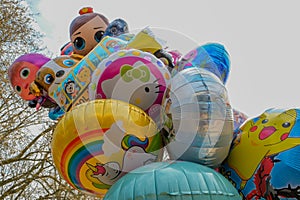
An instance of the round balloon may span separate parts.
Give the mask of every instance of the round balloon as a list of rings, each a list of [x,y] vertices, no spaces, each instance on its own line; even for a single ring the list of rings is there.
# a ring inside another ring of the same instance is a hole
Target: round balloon
[[[143,111],[137,107],[121,101],[108,99],[110,100],[97,100],[82,104],[73,108],[71,111],[67,112],[59,122],[54,132],[52,144],[52,154],[55,165],[62,177],[72,186],[76,189],[102,197],[110,187],[122,176],[135,168],[160,160],[162,156],[162,139],[156,126],[152,119]]]
[[[246,121],[241,127],[237,133],[228,157],[222,165],[220,170],[235,186],[241,193],[245,199],[300,199],[300,194],[299,190],[300,186],[300,163],[299,159],[300,151],[300,126],[299,122],[300,116],[300,109],[269,109],[259,116]]]
[[[184,56],[178,64],[178,70],[180,71],[184,69],[192,67],[196,67],[203,68],[213,73],[220,78],[221,81],[225,84],[228,78],[230,70],[230,62],[229,55],[227,51],[223,45],[218,43],[209,43],[198,47],[197,48],[192,50]]]
[[[156,199],[173,200],[198,199],[220,200],[218,199],[227,200],[241,200],[241,197],[238,192],[227,179],[217,172],[207,167],[197,164],[189,162],[172,161],[170,162],[157,162],[135,169],[123,177],[112,186],[107,193],[104,200],[116,199],[120,200],[137,199],[158,200]]]
[[[89,89],[90,99],[116,99],[125,101],[137,106],[148,113],[151,116],[158,111],[161,105],[164,93],[170,82],[170,73],[161,60],[158,59],[152,54],[134,49],[129,50],[122,50],[113,54],[109,57],[101,62],[93,74]]]
[[[195,162],[212,167],[216,167],[227,157],[232,140],[233,134],[233,122],[232,109],[229,102],[226,89],[220,79],[212,73],[202,68],[192,67],[178,72],[172,79],[171,85],[171,89],[166,96],[164,105],[166,114],[172,119],[173,124],[170,123],[173,129],[168,137],[169,143],[167,147],[171,159],[176,160],[182,160]]]

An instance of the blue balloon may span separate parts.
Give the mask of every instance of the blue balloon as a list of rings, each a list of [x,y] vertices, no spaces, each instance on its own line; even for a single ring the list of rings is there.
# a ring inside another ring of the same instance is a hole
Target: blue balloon
[[[106,200],[116,200],[114,199],[123,200],[133,199],[162,200],[193,200],[197,199],[218,200],[241,200],[241,197],[238,192],[228,180],[216,171],[204,166],[189,162],[172,161],[168,162],[159,162],[146,165],[136,169],[130,172],[117,181],[109,190],[104,198]]]
[[[110,23],[106,29],[103,36],[108,36],[115,37],[123,34],[128,33],[128,26],[127,22],[122,19],[116,19]]]
[[[248,118],[248,116],[244,113],[238,110],[233,108],[234,125],[234,130],[237,130]]]
[[[182,58],[178,65],[178,70],[180,71],[187,68],[194,67],[203,68],[213,73],[225,84],[228,78],[230,70],[230,63],[229,54],[226,49],[222,44],[216,43],[207,43],[209,44],[202,45],[191,51]]]

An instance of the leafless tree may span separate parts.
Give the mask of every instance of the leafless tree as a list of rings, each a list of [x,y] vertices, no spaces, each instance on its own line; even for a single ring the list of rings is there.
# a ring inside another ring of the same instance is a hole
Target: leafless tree
[[[1,37],[0,44],[0,199],[94,199],[72,188],[60,177],[53,164],[50,146],[51,135],[55,126],[55,121],[51,121],[47,116],[47,110],[36,111],[35,109],[29,108],[26,102],[20,98],[12,89],[8,80],[7,68],[17,57],[26,53],[40,52],[44,52],[43,45],[41,41],[42,36],[33,26],[34,21],[33,14],[30,10],[25,0],[0,0],[0,33]]]

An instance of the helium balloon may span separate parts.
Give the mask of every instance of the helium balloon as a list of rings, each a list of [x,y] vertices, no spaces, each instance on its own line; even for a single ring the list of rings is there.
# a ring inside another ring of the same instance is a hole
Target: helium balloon
[[[106,35],[91,52],[84,57],[80,56],[79,58],[77,54],[72,54],[70,58],[76,58],[76,62],[75,65],[71,65],[67,68],[60,63],[56,63],[54,59],[54,64],[48,66],[45,73],[41,73],[42,77],[47,76],[52,77],[50,84],[46,79],[46,83],[41,77],[40,79],[35,81],[42,83],[41,84],[49,94],[50,97],[60,106],[63,111],[69,111],[72,107],[80,104],[89,101],[88,87],[90,83],[92,75],[98,64],[113,53],[118,51],[123,48],[124,48],[127,43],[125,41],[107,36]],[[62,71],[61,70],[65,73],[61,77],[57,77],[52,73],[57,71]]]
[[[148,113],[150,116],[160,108],[165,90],[169,85],[171,76],[168,70],[162,62],[152,54],[134,49],[130,50],[122,50],[113,54],[99,64],[92,77],[89,91],[90,99],[110,99],[108,98],[121,100],[137,106]]]
[[[49,115],[50,119],[56,119],[60,117],[64,112],[64,110],[60,110],[59,104],[50,96],[50,91],[56,90],[61,81],[64,80],[67,75],[71,70],[80,60],[76,55],[66,56],[68,55],[63,55],[50,60],[46,63],[40,68],[36,74],[35,80],[30,86],[30,91],[36,96],[43,101],[44,94],[47,94],[47,98],[52,103],[47,107],[55,108],[50,110]],[[36,108],[39,109],[39,104],[36,104]],[[45,103],[43,103],[44,108],[45,107]]]
[[[248,118],[248,116],[242,112],[238,110],[233,108],[233,112],[234,124],[234,130],[238,129]]]
[[[300,194],[299,190],[300,186],[300,163],[299,159],[300,151],[300,126],[299,122],[300,116],[300,109],[273,109],[267,110],[259,116],[246,121],[238,131],[227,159],[222,165],[220,172],[230,180],[246,199],[300,199]]]
[[[107,36],[116,37],[118,36],[129,32],[128,27],[128,25],[126,21],[122,19],[118,18],[120,19],[116,19],[109,24],[108,25],[103,35],[103,37]]]
[[[64,55],[71,55],[73,52],[73,46],[71,42],[66,43],[63,47],[61,47],[60,51],[62,52],[59,54]]]
[[[120,55],[122,54],[121,50],[124,49],[139,48],[144,50],[155,51],[161,48],[160,44],[155,39],[148,30],[143,30],[129,41],[113,37],[106,36],[97,44],[95,48],[84,57],[80,57],[80,61],[75,65],[62,71],[66,72],[58,78],[53,72],[61,71],[62,65],[54,61],[52,70],[49,65],[50,70],[45,73],[41,73],[41,77],[50,76],[50,83],[46,83],[47,79],[44,80],[40,79],[35,81],[42,84],[41,85],[53,100],[61,107],[63,111],[69,111],[72,107],[89,101],[90,93],[92,91],[89,87],[91,81],[92,75],[97,77],[99,74],[99,70],[94,73],[94,72],[98,65],[103,63],[104,59],[115,58],[111,57],[113,53]],[[163,65],[163,63],[150,54],[145,55],[143,59],[139,57],[139,52],[137,49],[137,55],[132,55],[137,57],[136,62],[139,58],[140,62],[136,63],[136,66],[143,62],[149,63],[154,62],[148,66],[157,65]],[[157,80],[162,86],[157,92],[160,99],[162,98],[163,89],[164,85],[163,84],[165,80]],[[127,59],[121,58],[120,63]],[[152,74],[150,74],[150,80],[152,80]],[[71,57],[76,56],[76,54],[72,54]],[[163,70],[161,66],[158,70]],[[139,73],[137,69],[133,71]],[[153,88],[148,88],[146,92],[151,89]],[[128,75],[132,72],[129,70]],[[147,76],[144,80],[148,79],[148,75]],[[132,81],[128,81],[128,83],[132,83]],[[144,70],[142,75],[144,77]],[[131,59],[132,62],[135,59]],[[158,71],[155,68],[154,71]]]
[[[217,166],[227,157],[232,140],[233,134],[233,120],[232,111],[227,94],[226,88],[219,78],[209,71],[201,68],[193,67],[178,72],[171,80],[171,92],[167,94],[164,106],[167,115],[172,116],[174,135],[170,134],[169,139],[170,143],[166,146],[172,160],[181,160],[190,161],[213,167]]]
[[[28,101],[32,100],[36,99],[35,98],[34,94],[32,94],[29,88],[30,84],[34,81],[37,71],[46,63],[51,59],[46,57],[41,54],[35,53],[31,53],[29,54],[25,54],[17,58],[9,68],[8,70],[8,74],[9,80],[13,88],[19,96],[23,99]]]
[[[57,57],[44,64],[42,68],[38,71],[35,81],[40,88],[42,89],[47,93],[56,89],[59,84],[63,81],[80,60],[78,59],[80,58],[64,55]]]
[[[103,35],[104,38],[106,36],[115,37],[124,41],[128,41],[132,40],[135,36],[134,34],[130,33],[129,34],[128,26],[127,22],[125,20],[118,18],[109,23],[108,26],[105,31]]]
[[[137,199],[158,200],[156,199],[169,200],[186,200],[199,199],[220,200],[218,199],[227,200],[241,200],[241,197],[236,190],[227,179],[217,172],[207,167],[197,164],[189,162],[172,161],[170,162],[158,162],[149,164],[138,168],[125,175],[111,187],[104,198],[104,200],[116,199],[120,200]]]
[[[85,7],[81,9],[80,9],[79,13],[80,15],[73,19],[70,25],[69,30],[69,34],[71,41],[73,45],[73,52],[80,55],[85,56],[95,47],[96,47],[103,37],[102,37],[109,23],[108,19],[102,14],[100,13],[96,13],[94,12],[92,7]]]
[[[162,154],[162,139],[155,123],[146,113],[137,107],[121,101],[108,99],[110,100],[96,100],[81,104],[66,113],[59,122],[54,132],[51,146],[54,163],[61,176],[74,188],[87,193],[102,197],[110,187],[123,175],[136,168],[146,164],[161,160]]]
[[[28,101],[28,106],[32,108],[36,107],[37,109],[42,106],[43,107],[50,108],[55,106],[55,104],[47,94],[43,94],[41,93],[38,97],[33,93],[31,89],[31,85],[34,81],[37,73],[40,68],[51,59],[41,54],[35,53],[28,53],[30,54],[25,54],[16,59],[12,65],[8,68],[8,74],[9,80],[13,88],[18,95],[24,100]]]
[[[203,45],[191,51],[182,58],[178,65],[178,70],[180,71],[187,68],[192,67],[196,67],[203,68],[213,73],[220,78],[221,81],[225,84],[228,78],[230,70],[230,64],[229,55],[227,51],[224,46],[218,43],[210,43]]]

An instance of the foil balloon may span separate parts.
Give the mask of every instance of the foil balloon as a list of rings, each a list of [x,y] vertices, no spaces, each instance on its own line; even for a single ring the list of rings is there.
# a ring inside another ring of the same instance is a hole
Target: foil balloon
[[[134,49],[129,50],[122,50],[113,54],[99,64],[93,75],[89,90],[89,99],[110,99],[108,98],[116,99],[128,102],[139,107],[143,110],[147,112],[150,116],[154,116],[154,113],[160,110],[164,94],[167,88],[170,84],[170,80],[171,76],[168,70],[161,61],[152,54]]]
[[[85,56],[103,39],[103,35],[109,23],[108,19],[103,15],[104,14],[94,12],[92,7],[83,7],[79,12],[80,15],[74,18],[70,24],[69,29],[69,34],[71,42],[73,45],[73,52],[80,55]]]
[[[46,63],[51,59],[49,58],[48,58],[41,54],[35,53],[31,53],[29,54],[25,54],[17,58],[8,69],[8,74],[9,80],[13,88],[18,95],[23,99],[28,101],[33,100],[35,99],[35,95],[31,93],[30,89],[29,87],[32,82],[34,82],[37,71]]]
[[[116,37],[120,35],[125,34],[129,32],[128,27],[128,25],[126,21],[122,19],[118,18],[120,19],[116,19],[109,23],[103,35],[103,37],[107,36]]]
[[[154,162],[161,160],[162,139],[155,123],[145,112],[138,108],[125,102],[114,100],[97,100],[81,104],[73,108],[71,111],[67,112],[59,122],[54,132],[51,146],[54,163],[61,176],[74,188],[92,195],[102,197],[107,191],[117,180],[130,171],[136,168]]]
[[[56,60],[62,60],[58,58],[53,60],[51,65],[43,67],[45,69],[36,80],[47,92],[49,95],[61,108],[65,112],[71,109],[72,107],[80,104],[89,101],[88,87],[90,83],[92,75],[94,71],[100,62],[114,52],[118,51],[126,45],[125,41],[119,39],[106,36],[101,41],[90,53],[83,57],[76,54],[72,54],[70,58],[74,58],[76,62],[68,62],[70,67],[65,67],[63,62],[56,62]],[[47,79],[42,78],[49,75],[51,82],[47,81]],[[60,70],[62,74],[58,77],[54,72],[56,73]]]
[[[213,73],[225,84],[228,78],[230,70],[230,64],[229,55],[227,51],[223,45],[218,43],[210,43],[203,45],[193,50],[192,50],[184,56],[183,57],[178,64],[178,71],[180,71],[184,69],[192,67],[196,67],[203,68]]]
[[[34,81],[37,73],[40,68],[50,60],[50,58],[44,56],[44,55],[36,53],[28,53],[30,54],[25,54],[17,58],[8,69],[8,75],[11,85],[16,93],[24,100],[28,101],[28,106],[34,108],[34,107],[38,108],[43,107],[50,108],[55,107],[55,103],[46,93],[42,93],[38,96],[33,93],[30,87]]]
[[[73,46],[71,42],[66,43],[64,46],[61,47],[60,52],[61,55],[71,55],[73,52]]]
[[[225,200],[241,200],[241,197],[238,192],[225,177],[210,168],[197,164],[189,162],[172,161],[170,162],[156,162],[136,169],[124,176],[111,187],[104,198],[104,200],[119,199],[117,200],[140,199],[155,200],[159,199],[166,200],[190,200],[194,199]]]
[[[234,126],[234,130],[238,129],[248,118],[248,116],[244,113],[234,108],[233,109]]]
[[[201,68],[193,67],[181,71],[172,78],[170,92],[166,96],[164,104],[166,115],[170,117],[173,123],[171,129],[173,129],[168,136],[169,143],[167,147],[171,159],[190,161],[202,164],[211,167],[216,167],[227,157],[232,140],[233,134],[233,122],[232,109],[229,102],[226,89],[220,79],[212,73],[207,70]]]
[[[35,79],[35,83],[43,90],[47,93],[51,91],[56,89],[59,84],[63,81],[80,60],[79,58],[71,56],[63,55],[58,57],[57,57],[44,64],[42,68],[38,71]]]
[[[146,75],[146,77],[140,80],[153,80],[152,71],[161,71],[164,65],[160,60],[155,58],[151,53],[145,54],[138,50],[149,51],[156,51],[162,47],[155,37],[151,36],[151,31],[147,29],[144,29],[129,41],[109,36],[105,36],[87,55],[83,57],[76,54],[72,54],[71,57],[75,57],[80,60],[70,67],[63,70],[62,73],[57,74],[53,74],[53,72],[59,72],[63,66],[54,60],[52,61],[53,65],[46,67],[49,72],[41,73],[41,77],[45,78],[45,75],[49,76],[50,83],[47,79],[42,79],[37,76],[36,81],[49,95],[61,108],[64,112],[70,110],[72,107],[88,101],[91,96],[90,92],[94,94],[95,88],[95,83],[91,85],[92,76],[97,78],[99,75],[99,70],[95,69],[103,63],[105,59],[116,59],[111,54],[121,55],[124,53],[120,50],[127,49],[132,49],[137,48],[136,53],[136,59],[131,59],[131,61],[135,60],[135,61],[139,60],[142,62],[137,62],[135,66],[139,66],[139,63],[146,62],[151,66],[151,73],[149,74],[142,70],[142,76]],[[163,87],[165,87],[165,82],[164,77],[156,81],[162,86],[155,92],[159,93],[163,93]],[[127,75],[132,73],[127,67],[123,72],[127,74]],[[129,81],[130,77],[127,82],[134,83],[139,78],[134,78],[134,81]],[[124,64],[123,61],[127,59],[121,58],[119,64]],[[158,101],[162,98],[163,94],[158,94]],[[140,69],[136,69],[134,74],[139,73]],[[144,58],[139,57],[139,55],[144,55]],[[167,75],[163,74],[163,76],[171,77]],[[157,69],[153,69],[159,65]],[[112,69],[112,73],[116,73]],[[160,72],[155,72],[155,75]],[[109,63],[105,62],[108,66]],[[150,64],[151,62],[155,63]]]
[[[61,81],[65,79],[67,75],[78,62],[79,62],[80,58],[75,55],[67,56],[68,55],[63,55],[50,60],[41,67],[36,74],[34,82],[30,85],[30,89],[32,93],[40,99],[43,99],[44,94],[47,94],[47,99],[52,102],[51,108],[49,112],[49,117],[54,120],[60,118],[64,114],[64,110],[60,109],[59,104],[49,95],[51,90],[55,90]],[[39,104],[36,104],[36,108],[39,109]],[[41,105],[44,106],[45,102]]]
[[[300,186],[300,163],[299,159],[300,151],[300,126],[299,122],[300,116],[300,109],[268,109],[262,114],[245,122],[237,132],[227,159],[222,165],[220,172],[231,181],[234,185],[241,193],[245,199],[300,199],[300,194],[299,190]]]

